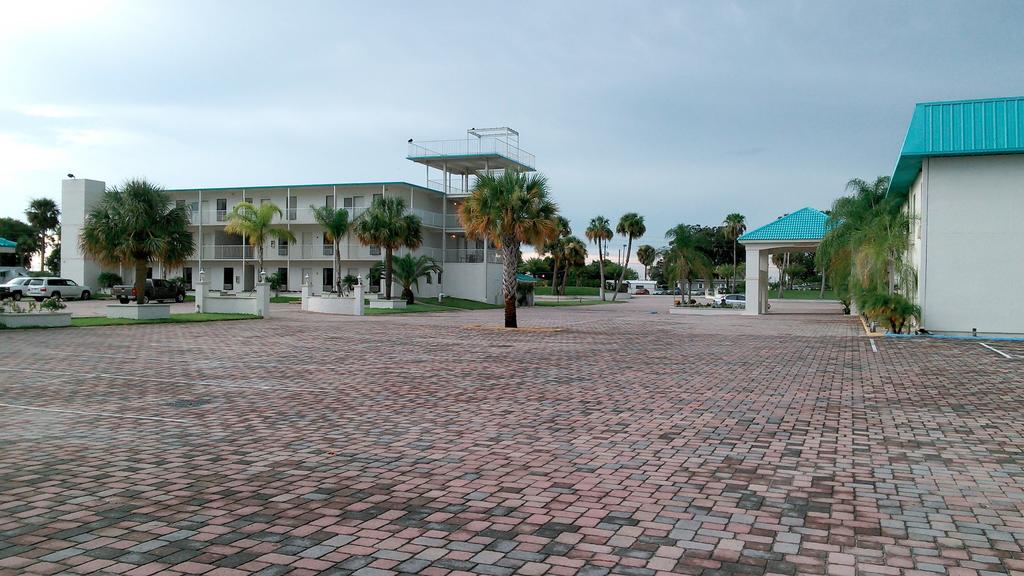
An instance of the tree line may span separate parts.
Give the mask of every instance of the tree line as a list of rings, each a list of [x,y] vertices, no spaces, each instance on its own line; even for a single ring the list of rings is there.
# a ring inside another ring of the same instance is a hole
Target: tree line
[[[25,213],[26,221],[8,217],[0,218],[0,236],[17,244],[13,257],[8,265],[30,268],[33,257],[38,256],[38,272],[47,270],[55,274],[59,272],[60,266],[60,210],[54,200],[46,197],[31,199]]]

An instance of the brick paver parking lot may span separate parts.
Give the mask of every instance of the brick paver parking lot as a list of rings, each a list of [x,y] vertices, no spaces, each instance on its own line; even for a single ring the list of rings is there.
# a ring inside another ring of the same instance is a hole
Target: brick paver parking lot
[[[498,325],[501,311],[353,318],[283,313],[268,321],[3,332],[0,341],[0,574],[429,574],[937,574],[1024,573],[1024,394],[1024,347],[991,343],[1010,358],[972,342],[880,339],[873,347],[854,320],[830,314],[780,314],[757,318],[729,315],[667,315],[664,300],[649,296],[624,304],[521,311],[523,325],[562,328],[551,332],[510,333],[471,325]]]

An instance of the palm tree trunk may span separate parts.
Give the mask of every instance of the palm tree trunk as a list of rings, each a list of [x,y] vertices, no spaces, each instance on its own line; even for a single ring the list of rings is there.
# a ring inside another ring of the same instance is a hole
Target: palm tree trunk
[[[631,249],[632,235],[628,235],[628,240],[627,249],[625,257],[625,261],[620,271],[620,275],[615,287],[615,291],[612,297],[612,301],[615,301],[620,290],[624,277],[625,271],[628,266]]]
[[[600,238],[598,238],[599,262],[600,280],[599,295],[601,300],[604,301],[605,299],[605,276],[603,263],[604,257],[602,249],[602,243]]]
[[[566,290],[567,281],[569,270],[568,263],[563,272],[563,276],[561,285],[561,289],[560,293],[565,296]]]
[[[391,247],[385,247],[385,299],[390,300],[392,292],[392,259],[393,253]]]
[[[146,274],[147,270],[147,261],[143,259],[137,259],[135,262],[135,270],[134,287],[136,298],[136,304],[140,304],[144,303],[145,299]]]
[[[504,303],[505,320],[504,324],[505,328],[517,328],[516,292],[517,284],[516,276],[517,258],[516,259],[518,247],[513,238],[502,238],[503,265],[503,274],[502,283]]]
[[[334,239],[334,259],[333,257],[334,272],[333,270],[335,288],[339,297],[341,296],[341,286],[342,284],[340,274],[340,244],[339,240],[336,236]]]
[[[264,267],[264,251],[262,243],[257,245],[257,252],[259,269],[256,273],[257,281],[263,281],[263,276],[265,272]]]
[[[825,271],[825,267],[823,264],[821,272],[821,284],[820,289],[819,300],[824,298],[826,276]]]
[[[558,295],[558,282],[559,260],[558,256],[553,256],[553,264],[552,287],[552,295]]]
[[[735,293],[736,287],[737,258],[737,240],[734,236],[733,251],[733,258],[732,281],[732,285],[730,291]]]

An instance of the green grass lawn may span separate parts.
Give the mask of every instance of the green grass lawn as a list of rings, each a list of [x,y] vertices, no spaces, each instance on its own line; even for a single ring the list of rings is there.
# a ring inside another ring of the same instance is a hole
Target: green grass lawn
[[[820,290],[792,290],[788,289],[784,291],[784,299],[803,300],[818,300],[820,295]],[[833,290],[826,290],[823,299],[828,300],[836,300],[837,297]],[[769,290],[769,299],[775,299],[778,297],[778,290]]]
[[[259,316],[246,314],[224,313],[183,313],[181,314],[172,314],[169,319],[149,320],[138,320],[122,318],[88,317],[72,318],[70,326],[74,327],[115,326],[120,325],[149,324],[183,323],[259,319]]]
[[[574,306],[600,305],[605,304],[620,304],[625,302],[623,301],[615,301],[607,300],[603,301],[599,300],[575,300],[567,299],[565,300],[554,301],[544,300],[535,300],[535,306],[544,307]]]
[[[599,287],[582,287],[566,286],[564,296],[599,296]],[[552,296],[551,286],[537,286],[535,289],[535,294],[537,295]]]
[[[364,315],[384,315],[410,313],[435,312],[448,312],[452,311],[452,307],[441,306],[434,304],[430,304],[422,302],[416,302],[415,304],[406,306],[406,308],[392,309],[370,308],[368,303],[364,309]]]
[[[286,304],[294,302],[301,302],[301,296],[273,296],[269,299],[271,303],[282,304]]]
[[[492,304],[465,299],[449,297],[445,297],[442,302],[441,306],[460,309],[471,310],[496,309],[504,308],[500,305]],[[430,303],[436,303],[436,298],[435,300]]]

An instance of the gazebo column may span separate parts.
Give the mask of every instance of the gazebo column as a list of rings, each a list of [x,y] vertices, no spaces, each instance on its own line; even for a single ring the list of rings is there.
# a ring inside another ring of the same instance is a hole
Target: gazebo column
[[[743,314],[752,315],[763,314],[767,312],[768,270],[769,255],[767,251],[748,247],[746,251],[746,306]]]

